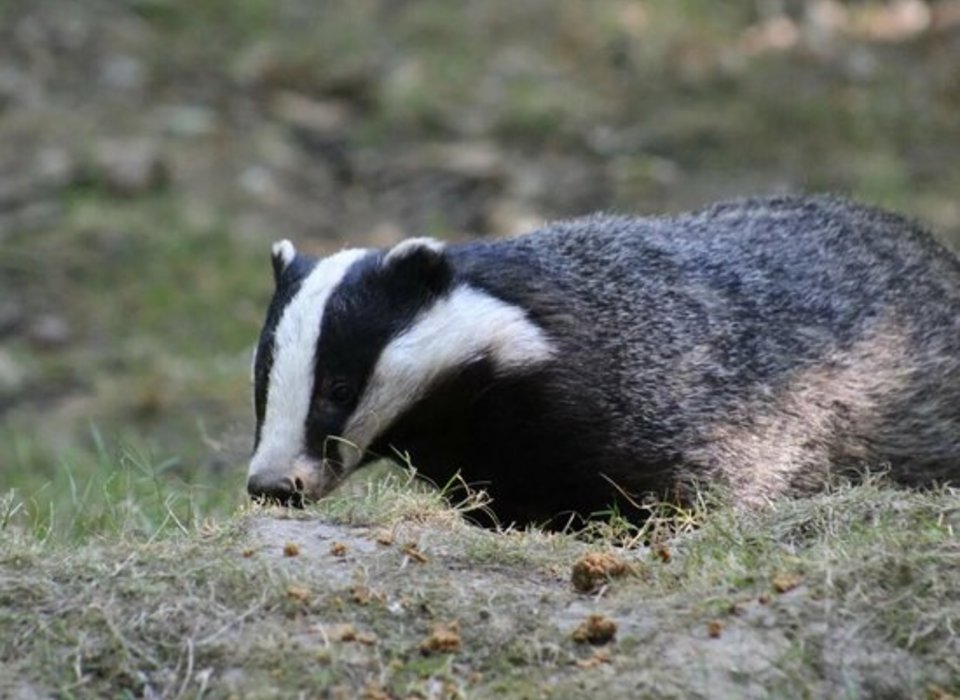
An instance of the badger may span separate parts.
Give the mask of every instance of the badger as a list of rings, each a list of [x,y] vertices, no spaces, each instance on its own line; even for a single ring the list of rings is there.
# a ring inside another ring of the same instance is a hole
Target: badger
[[[918,486],[960,477],[960,261],[924,228],[902,216],[828,196],[739,199],[682,215],[644,218],[598,215],[554,223],[518,238],[449,244],[428,237],[406,240],[387,250],[348,249],[318,260],[300,253],[286,240],[271,249],[275,289],[254,356],[255,445],[247,482],[250,495],[296,505],[326,496],[348,475],[376,458],[404,456],[424,477],[442,485],[455,476],[488,494],[496,523],[547,525],[611,512],[638,513],[647,498],[673,498],[695,485],[721,484],[735,503],[749,505],[820,489],[834,474],[882,467],[896,482]]]

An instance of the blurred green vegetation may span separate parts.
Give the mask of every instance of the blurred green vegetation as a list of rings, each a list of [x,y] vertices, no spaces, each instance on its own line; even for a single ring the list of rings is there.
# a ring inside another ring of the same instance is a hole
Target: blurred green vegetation
[[[37,528],[67,537],[106,528],[122,493],[143,504],[144,532],[175,516],[185,522],[225,513],[241,502],[246,457],[250,447],[249,356],[270,291],[268,244],[285,235],[316,253],[424,232],[451,237],[509,234],[539,220],[605,209],[653,213],[691,207],[722,197],[773,191],[831,190],[907,211],[929,222],[948,239],[960,241],[960,13],[952,0],[927,3],[667,0],[484,2],[369,0],[321,4],[298,0],[146,0],[51,3],[5,0],[0,15],[0,264],[0,492],[16,488]],[[132,143],[148,145],[137,161]]]

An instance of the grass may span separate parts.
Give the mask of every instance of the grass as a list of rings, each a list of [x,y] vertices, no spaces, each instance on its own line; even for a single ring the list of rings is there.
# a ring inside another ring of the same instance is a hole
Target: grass
[[[37,527],[84,535],[84,523],[109,525],[112,507],[141,509],[142,531],[171,514],[188,519],[227,513],[239,499],[248,444],[241,418],[248,412],[250,351],[271,284],[265,249],[240,245],[217,223],[201,227],[188,224],[166,196],[119,204],[96,192],[83,191],[71,198],[66,226],[50,235],[14,237],[4,243],[9,251],[7,281],[31,286],[38,265],[52,270],[43,280],[43,300],[63,317],[71,328],[67,348],[38,349],[27,337],[14,336],[5,349],[34,389],[16,396],[0,427],[0,461],[4,466],[3,488],[22,493]],[[117,503],[116,492],[130,498]]]
[[[215,475],[185,471],[177,458],[158,459],[132,444],[109,448],[98,430],[91,428],[91,447],[88,451],[73,450],[60,456],[60,462],[51,475],[25,468],[33,462],[16,435],[10,435],[19,458],[10,465],[22,475],[15,482],[18,486],[7,491],[7,517],[2,520],[11,521],[15,510],[21,525],[40,541],[83,542],[99,537],[152,537],[170,530],[188,534],[205,518],[228,513],[241,502],[240,483],[223,484]]]
[[[31,691],[66,697],[139,696],[286,697],[299,692],[322,696],[449,697],[572,697],[580,693],[641,697],[930,697],[960,690],[959,640],[960,594],[953,579],[960,561],[960,493],[946,489],[923,493],[901,491],[876,480],[747,514],[722,507],[685,515],[700,526],[661,542],[669,557],[638,545],[626,550],[611,541],[532,531],[495,533],[470,526],[438,496],[393,475],[304,512],[246,506],[215,522],[180,514],[172,492],[157,495],[165,516],[148,518],[125,503],[144,500],[139,492],[115,491],[105,520],[81,525],[89,535],[79,543],[38,524],[29,504],[8,491],[0,505],[0,694]],[[632,564],[637,575],[614,580],[594,594],[577,594],[569,584],[570,567],[585,551],[616,551]],[[572,627],[594,611],[618,623],[617,639],[599,650],[572,642]],[[459,649],[425,656],[419,646],[436,626],[459,621]],[[285,543],[294,543],[297,556],[284,556]]]

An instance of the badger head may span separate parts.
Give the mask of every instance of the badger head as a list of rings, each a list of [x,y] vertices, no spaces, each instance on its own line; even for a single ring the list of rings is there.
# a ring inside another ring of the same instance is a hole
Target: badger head
[[[496,376],[519,372],[547,360],[554,351],[539,327],[529,320],[523,310],[459,279],[442,242],[423,238],[406,240],[388,251],[352,248],[318,260],[299,254],[288,240],[273,246],[275,290],[254,356],[255,447],[247,478],[250,495],[296,505],[325,496],[353,471],[371,458],[367,450],[376,442],[382,443],[391,426],[452,372],[480,361],[489,364]]]

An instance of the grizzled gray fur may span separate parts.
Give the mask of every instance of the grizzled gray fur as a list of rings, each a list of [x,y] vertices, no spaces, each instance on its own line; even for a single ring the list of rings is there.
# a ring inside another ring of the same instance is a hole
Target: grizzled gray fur
[[[909,485],[960,477],[960,262],[927,232],[901,216],[829,197],[743,200],[678,217],[643,219],[596,217],[561,223],[510,244],[540,261],[542,290],[525,289],[524,297],[539,296],[535,319],[554,333],[564,365],[576,370],[564,373],[570,402],[589,397],[593,412],[604,417],[604,453],[631,456],[607,462],[607,476],[628,487],[637,482],[638,465],[663,465],[664,474],[644,474],[643,480],[657,491],[683,478],[729,483],[738,499],[753,502],[819,487],[834,468],[889,466],[892,477]]]
[[[308,496],[321,497],[349,470],[364,462],[319,453],[317,435],[326,441],[349,426],[386,352],[411,334],[452,290],[469,288],[518,310],[550,346],[527,364],[500,365],[480,344],[459,366],[443,367],[362,450],[366,453],[405,452],[426,476],[444,484],[454,473],[489,490],[501,522],[546,522],[562,513],[591,514],[652,495],[671,497],[690,482],[725,484],[739,502],[751,504],[820,488],[833,472],[886,467],[894,480],[913,485],[960,479],[960,261],[923,229],[902,216],[828,197],[781,197],[737,201],[678,216],[650,218],[597,216],[557,223],[517,239],[456,245],[409,245],[394,257],[374,250],[352,263],[328,296],[316,352],[314,402],[323,400],[322,376],[342,376],[353,396],[339,417],[310,410],[304,418],[307,438],[298,450],[330,466],[331,477],[312,490],[273,466],[270,479],[251,472],[251,494],[284,495],[277,479]],[[271,311],[275,323],[294,294],[278,271],[278,294]],[[345,370],[337,358],[364,344],[375,350]],[[302,284],[315,262],[290,264],[291,284]],[[430,342],[462,343],[452,331],[438,330]],[[261,356],[272,349],[269,323],[261,339]],[[268,371],[259,379],[269,414]],[[441,330],[469,321],[453,317]],[[375,302],[383,285],[394,291]],[[397,298],[417,299],[405,307]]]

